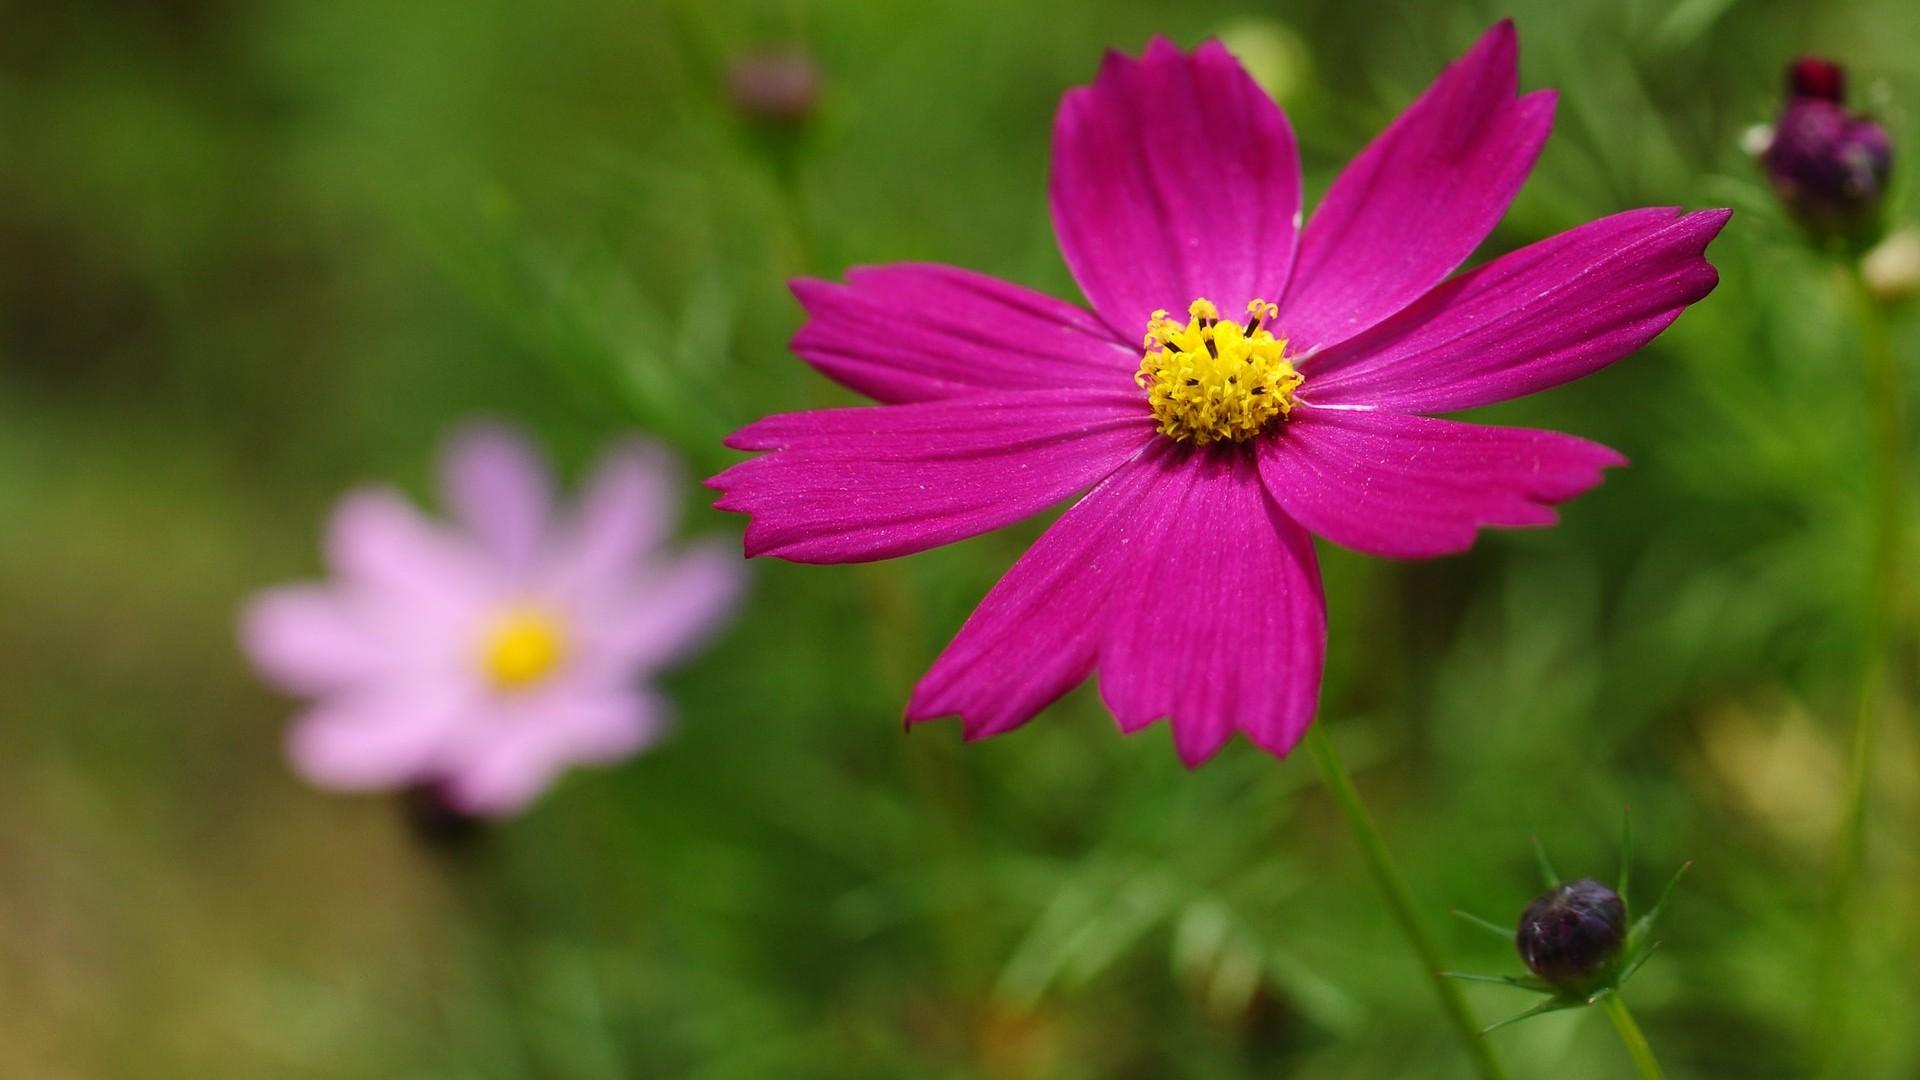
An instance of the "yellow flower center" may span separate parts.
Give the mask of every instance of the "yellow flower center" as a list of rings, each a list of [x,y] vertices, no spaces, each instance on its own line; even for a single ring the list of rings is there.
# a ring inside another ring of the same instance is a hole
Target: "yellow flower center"
[[[1154,311],[1144,341],[1145,353],[1134,382],[1145,390],[1160,432],[1174,439],[1203,445],[1222,439],[1244,441],[1258,434],[1276,415],[1285,417],[1295,405],[1295,392],[1304,379],[1284,357],[1286,339],[1276,337],[1262,324],[1277,317],[1277,306],[1260,299],[1249,304],[1245,326],[1220,320],[1215,306],[1206,299],[1197,299],[1189,306],[1189,320],[1184,326],[1168,318],[1165,310]]]
[[[483,649],[483,667],[488,677],[497,688],[504,690],[522,689],[546,677],[564,658],[566,652],[564,635],[558,621],[545,612],[534,608],[516,608],[508,611],[496,620],[487,633]]]

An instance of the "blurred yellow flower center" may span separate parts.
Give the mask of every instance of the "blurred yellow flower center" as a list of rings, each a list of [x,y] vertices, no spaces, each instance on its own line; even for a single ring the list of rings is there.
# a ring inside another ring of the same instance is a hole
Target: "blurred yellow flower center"
[[[497,688],[508,690],[522,689],[544,678],[561,662],[565,654],[565,639],[558,621],[542,611],[530,608],[519,608],[507,612],[494,622],[485,638],[483,664],[487,675]]]
[[[1245,325],[1221,321],[1214,304],[1198,298],[1189,306],[1189,320],[1184,326],[1168,317],[1166,310],[1154,311],[1143,344],[1146,351],[1134,380],[1147,394],[1160,432],[1176,440],[1204,445],[1219,440],[1246,441],[1259,433],[1276,416],[1285,417],[1295,404],[1294,394],[1304,379],[1284,357],[1286,339],[1276,337],[1262,324],[1277,317],[1277,306],[1260,299],[1249,304]]]

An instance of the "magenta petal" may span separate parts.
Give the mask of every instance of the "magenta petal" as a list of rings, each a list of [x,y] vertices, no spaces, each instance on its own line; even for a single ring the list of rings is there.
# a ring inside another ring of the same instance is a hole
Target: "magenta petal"
[[[978,738],[1014,729],[1084,679],[1091,671],[1105,624],[1109,598],[1116,586],[1135,587],[1126,578],[1135,539],[1152,519],[1141,519],[1142,510],[1166,479],[1160,463],[1171,454],[1171,443],[1156,441],[1140,458],[1116,471],[1065,512],[1007,572],[982,601],[913,692],[906,716],[910,724],[958,714],[968,738]]]
[[[1311,537],[1273,505],[1262,487],[1253,456],[1238,446],[1214,451],[1180,452],[1163,461],[1168,479],[1141,510],[1134,569],[1113,604],[1098,663],[1101,693],[1123,730],[1136,731],[1160,717],[1169,717],[1178,754],[1191,768],[1214,755],[1237,730],[1269,752],[1284,756],[1304,733],[1316,710],[1326,643],[1325,603]]]
[[[1502,21],[1447,70],[1339,175],[1304,230],[1291,286],[1282,305],[1279,329],[1296,354],[1328,346],[1356,335],[1403,308],[1452,272],[1489,234],[1528,175],[1551,126],[1555,97],[1545,90],[1515,100],[1517,45],[1512,23]]]
[[[509,716],[493,737],[474,743],[448,764],[442,776],[444,794],[459,810],[479,816],[506,816],[522,810],[569,765],[626,759],[657,740],[665,729],[668,711],[662,701],[648,694],[625,694],[616,696],[571,698],[540,703],[537,714]]]
[[[715,506],[752,515],[745,536],[747,553],[814,563],[854,562],[904,555],[979,534],[1029,516],[1105,476],[1152,437],[1154,423],[1137,390],[1109,392],[1079,390],[996,394],[944,401],[775,415],[742,429],[726,441],[735,449],[769,451],[707,481],[724,493]]]
[[[319,703],[297,718],[288,736],[287,751],[296,771],[317,786],[347,790],[374,789],[425,780],[437,775],[445,753],[462,737],[462,729],[478,705],[471,692],[452,681],[434,681],[402,686],[391,686],[339,695]]]
[[[450,440],[441,460],[442,490],[452,513],[490,555],[515,571],[530,564],[545,532],[552,499],[550,471],[540,454],[519,432],[502,425],[482,423],[466,427]]]
[[[1626,459],[1604,446],[1554,432],[1488,426],[1400,414],[1301,407],[1273,436],[1260,443],[1259,465],[1264,484],[1286,513],[1314,532],[1344,546],[1383,557],[1420,558],[1460,552],[1471,546],[1480,527],[1521,527],[1551,525],[1557,518],[1551,507],[1599,484],[1603,468],[1624,465]]]
[[[1231,314],[1255,297],[1276,300],[1287,284],[1300,205],[1300,171],[1296,144],[1286,117],[1217,41],[1203,44],[1190,55],[1157,38],[1138,61],[1109,51],[1094,84],[1065,95],[1055,122],[1049,195],[1054,223],[1065,260],[1093,307],[1123,341],[1138,341],[1154,309],[1182,312],[1198,297],[1207,297]]]
[[[1715,287],[1717,274],[1703,252],[1731,214],[1723,209],[1682,215],[1669,207],[1619,213],[1530,245],[1442,285],[1389,321],[1310,360],[1305,367],[1313,403],[1353,402],[1402,411],[1439,412],[1484,405],[1531,393],[1592,373],[1639,348]]]
[[[346,598],[333,589],[320,586],[285,586],[261,592],[249,605],[243,617],[241,634],[243,647],[259,672],[280,689],[295,694],[314,694],[372,680],[392,668],[393,655]]]
[[[1287,752],[1311,720],[1317,699],[1325,642],[1324,607],[1311,538],[1270,504],[1250,455],[1238,446],[1200,452],[1158,440],[1063,515],[989,593],[916,689],[907,713],[910,723],[958,713],[970,739],[1012,730],[1099,668],[1101,692],[1124,730],[1135,731],[1163,715],[1171,718],[1177,750],[1190,765],[1207,759],[1238,729],[1275,754]]]
[[[1138,364],[1141,351],[1129,345],[1135,334],[1119,341],[1101,321],[1074,305],[977,273],[941,265],[899,264],[849,270],[845,286],[811,278],[795,281],[791,287],[810,318],[792,340],[792,349],[817,369],[851,389],[887,403],[935,400],[977,393],[1076,386],[1107,388],[1126,385]]]

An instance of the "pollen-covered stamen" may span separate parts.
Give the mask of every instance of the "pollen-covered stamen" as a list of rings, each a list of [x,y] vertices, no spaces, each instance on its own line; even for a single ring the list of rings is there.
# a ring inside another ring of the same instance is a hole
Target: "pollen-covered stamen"
[[[500,690],[519,690],[541,681],[560,665],[566,654],[566,639],[559,621],[543,610],[530,607],[510,609],[498,617],[489,628],[482,645],[482,668],[491,683]]]
[[[1284,417],[1291,411],[1302,377],[1284,357],[1286,342],[1264,326],[1277,316],[1277,306],[1261,299],[1250,302],[1245,326],[1220,320],[1217,308],[1206,299],[1196,299],[1189,307],[1189,321],[1183,326],[1169,318],[1165,309],[1153,312],[1144,341],[1145,353],[1134,381],[1146,391],[1161,434],[1202,445],[1223,439],[1244,441],[1259,433],[1276,416]]]

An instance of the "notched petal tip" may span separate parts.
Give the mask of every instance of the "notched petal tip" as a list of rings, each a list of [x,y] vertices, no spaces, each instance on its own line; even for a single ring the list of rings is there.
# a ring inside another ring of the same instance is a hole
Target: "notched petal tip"
[[[1686,211],[1681,208],[1667,208],[1673,215],[1673,227],[1687,229],[1697,236],[1699,241],[1698,250],[1702,252],[1715,239],[1731,219],[1733,212],[1730,208],[1716,208],[1692,211]]]
[[[1707,257],[1707,250],[1732,218],[1733,212],[1730,208],[1717,208],[1683,214],[1677,219],[1676,226],[1692,229],[1697,239],[1694,251],[1699,260],[1699,286],[1690,293],[1684,305],[1695,303],[1709,295],[1717,288],[1720,278],[1719,270]]]
[[[952,678],[943,676],[941,660],[937,659],[934,664],[913,687],[903,712],[903,721],[909,728],[950,719],[959,719],[966,741],[975,741],[993,734],[994,725],[982,718],[982,709],[966,704],[964,693],[957,692]]]
[[[1154,35],[1143,48],[1139,62],[1143,64],[1176,63],[1186,61],[1187,55],[1175,41],[1165,35]]]
[[[817,322],[831,306],[856,291],[877,267],[865,265],[850,266],[843,272],[841,280],[812,276],[791,278],[787,282],[788,291],[800,305],[807,316],[792,337],[796,341],[806,336],[809,330],[817,330]]]
[[[1194,47],[1190,54],[1194,59],[1210,62],[1225,62],[1237,67],[1242,67],[1238,59],[1232,51],[1218,36],[1205,38]]]
[[[1243,737],[1251,746],[1279,760],[1285,760],[1304,735],[1307,724],[1295,731],[1283,732],[1273,736],[1251,725],[1236,725],[1222,733],[1205,732],[1191,736],[1182,736],[1182,725],[1170,717],[1161,717],[1152,722],[1123,729],[1124,734],[1134,735],[1151,728],[1164,720],[1172,730],[1175,751],[1185,769],[1196,770],[1216,758],[1239,737]]]
[[[789,291],[801,304],[807,305],[809,296],[845,287],[840,283],[828,278],[812,276],[802,276],[788,279],[786,283]],[[849,268],[846,273],[851,277],[860,267]]]
[[[956,714],[961,723],[962,735],[962,741],[969,744],[983,741],[1003,733],[1009,729],[999,728],[983,722],[973,722],[963,715]]]
[[[793,556],[787,549],[792,545],[786,545],[767,535],[768,530],[756,519],[750,519],[742,535],[741,549],[744,558],[782,557],[795,562],[808,562],[806,558]],[[715,507],[730,512],[748,513],[746,509],[735,506],[722,506],[717,502]]]
[[[1233,738],[1231,732],[1225,738],[1207,739],[1192,743],[1182,739],[1176,729],[1174,740],[1176,753],[1183,767],[1189,771],[1196,770],[1217,756]]]
[[[1516,102],[1517,115],[1525,122],[1537,124],[1544,124],[1550,128],[1557,114],[1557,108],[1560,96],[1557,88],[1543,88],[1521,95]],[[1535,158],[1544,145],[1544,140],[1535,149]]]
[[[1510,64],[1517,64],[1518,37],[1516,23],[1510,15],[1499,20],[1487,29],[1470,49],[1467,55],[1472,56],[1486,50],[1488,59],[1506,58]]]
[[[956,715],[952,712],[931,705],[922,686],[916,686],[910,695],[902,715],[903,724],[910,728],[932,721]]]
[[[763,418],[733,432],[722,439],[722,444],[730,449],[746,452],[761,452],[786,449],[789,441],[782,433],[781,419],[796,414],[775,414]],[[740,466],[733,466],[713,479],[718,479],[734,472]]]
[[[958,721],[962,741],[969,744],[982,741],[1018,728],[1024,724],[1025,719],[1013,722],[983,716],[976,710],[942,699],[942,695],[926,690],[926,678],[916,687],[902,715],[903,729],[909,731],[942,721]]]
[[[710,503],[713,509],[727,513],[752,514],[753,509],[749,500],[733,489],[733,474],[743,466],[735,466],[702,481],[702,487],[721,493]],[[771,553],[773,546],[763,538],[763,530],[756,527],[756,519],[750,516],[742,533],[739,548],[742,557],[748,559],[760,557]]]
[[[1433,84],[1435,88],[1450,83],[1461,89],[1478,85],[1482,94],[1495,87],[1504,87],[1504,92],[1495,96],[1503,98],[1512,98],[1518,92],[1518,43],[1517,30],[1512,18],[1504,18],[1488,28],[1466,50],[1446,66]]]
[[[1310,717],[1308,722],[1293,730],[1279,733],[1277,737],[1269,738],[1265,733],[1254,730],[1247,730],[1243,732],[1251,743],[1262,751],[1279,760],[1286,760],[1297,746],[1313,723],[1318,722],[1316,717]]]

